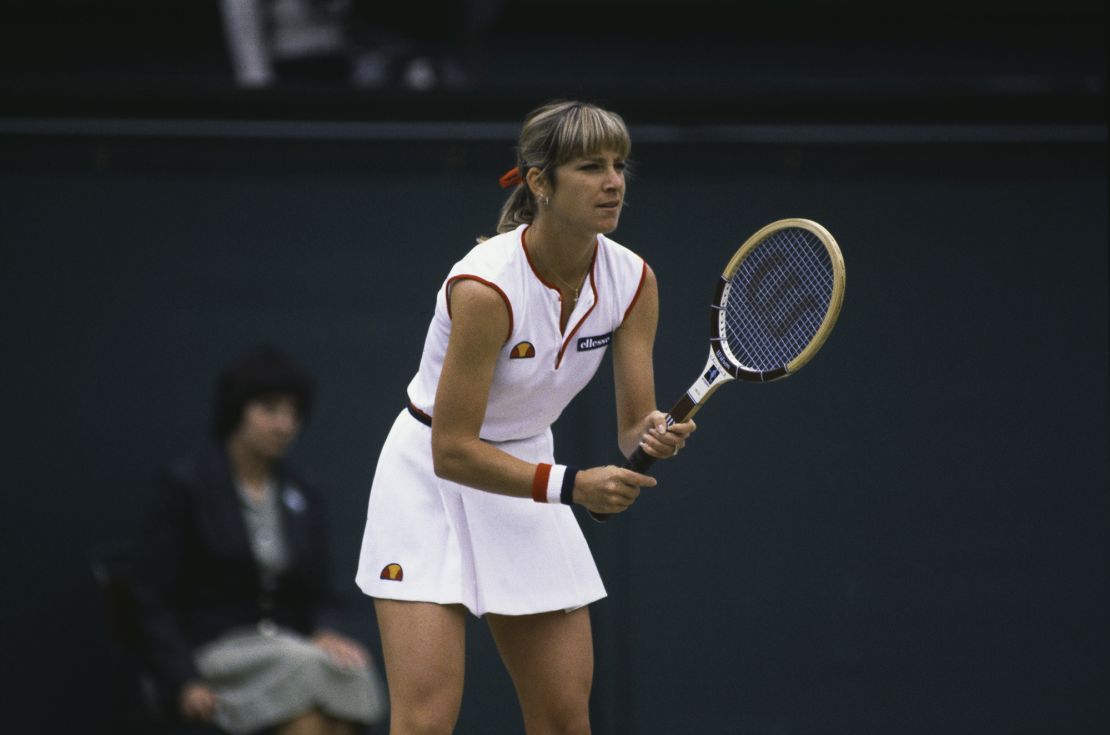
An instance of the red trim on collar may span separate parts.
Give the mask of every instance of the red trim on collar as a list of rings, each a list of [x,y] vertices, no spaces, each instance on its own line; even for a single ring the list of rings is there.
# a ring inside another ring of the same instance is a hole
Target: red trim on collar
[[[595,246],[588,273],[588,279],[594,300],[592,305],[582,317],[566,335],[557,356],[555,369],[559,368],[567,347],[583,324],[596,308],[599,301],[595,276],[601,237],[599,235],[595,240]],[[536,278],[540,283],[560,294],[560,304],[562,303],[561,296],[561,289],[544,279],[537,270],[528,251],[526,243],[526,234],[528,227],[526,226],[521,232],[520,236],[521,246],[528,264]],[[561,312],[558,319],[561,327]]]
[[[526,261],[534,275],[542,284],[548,288],[558,292],[561,290],[558,287],[544,279],[538,271],[531,257],[526,244],[526,233],[529,226],[525,226],[520,235],[520,244],[525,255]]]
[[[594,296],[594,302],[584,315],[570,331],[566,337],[558,354],[555,366],[555,370],[560,367],[562,359],[567,348],[580,328],[596,308],[599,301],[594,274],[592,266],[589,275],[590,286]],[[595,263],[596,261],[596,249],[595,251]]]
[[[521,232],[520,238],[521,246],[525,254],[526,261],[535,276],[544,286],[557,292],[561,295],[561,289],[557,286],[548,281],[541,276],[536,267],[527,248],[525,235],[529,226],[527,226]],[[588,273],[592,280],[597,261],[598,243],[595,239],[595,246]]]

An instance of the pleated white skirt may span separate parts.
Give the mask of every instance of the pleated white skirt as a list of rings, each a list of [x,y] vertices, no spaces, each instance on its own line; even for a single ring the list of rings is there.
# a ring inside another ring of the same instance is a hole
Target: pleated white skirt
[[[539,504],[528,498],[515,498],[474,489],[436,477],[432,468],[431,429],[402,410],[383,445],[372,485],[356,583],[367,595],[377,598],[465,605],[476,617],[489,613],[513,615],[576,609],[604,597],[606,593],[591,552],[570,506]],[[554,463],[551,431],[525,440],[496,443],[499,448],[525,461]]]

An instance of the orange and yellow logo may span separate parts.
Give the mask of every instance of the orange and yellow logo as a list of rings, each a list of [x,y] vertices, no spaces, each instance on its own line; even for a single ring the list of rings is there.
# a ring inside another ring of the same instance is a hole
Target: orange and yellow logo
[[[380,574],[380,578],[384,580],[397,581],[399,582],[403,580],[403,570],[400,564],[394,563],[390,563],[385,566]]]
[[[514,346],[510,353],[510,359],[517,359],[534,358],[536,353],[533,344],[527,341],[522,341]]]

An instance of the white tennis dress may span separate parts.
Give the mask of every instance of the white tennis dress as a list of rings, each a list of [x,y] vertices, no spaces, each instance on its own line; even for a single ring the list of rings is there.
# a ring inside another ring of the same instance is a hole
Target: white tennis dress
[[[429,426],[422,422],[435,415],[434,399],[450,333],[449,289],[460,279],[473,279],[489,285],[501,295],[509,309],[510,327],[496,365],[481,437],[509,454],[530,462],[555,463],[551,426],[574,396],[588,383],[601,363],[607,345],[639,297],[647,270],[643,259],[617,243],[598,235],[593,265],[564,333],[560,328],[561,303],[558,288],[540,279],[526,251],[526,225],[478,244],[453,267],[439,291],[419,370],[408,387],[409,408],[398,416],[382,448],[371,489],[367,518],[356,581],[370,597],[464,605],[478,617],[488,612],[515,615],[579,608],[606,595],[592,556],[570,507],[481,491],[434,476]]]

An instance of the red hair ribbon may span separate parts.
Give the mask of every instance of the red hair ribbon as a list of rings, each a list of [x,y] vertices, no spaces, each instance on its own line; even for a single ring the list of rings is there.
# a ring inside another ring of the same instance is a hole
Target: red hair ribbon
[[[507,188],[521,184],[524,181],[519,167],[514,167],[501,176],[499,180],[501,188]]]

